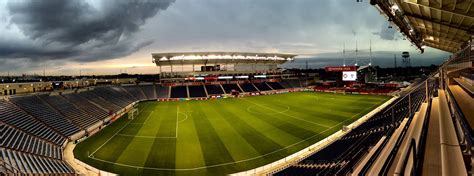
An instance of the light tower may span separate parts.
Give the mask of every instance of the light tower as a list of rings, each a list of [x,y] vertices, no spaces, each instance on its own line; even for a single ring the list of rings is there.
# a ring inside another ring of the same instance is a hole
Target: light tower
[[[403,52],[402,53],[402,57],[403,57],[402,61],[404,66],[407,67],[411,66],[410,61],[410,57],[409,52],[405,51]]]
[[[344,42],[343,49],[343,66],[345,67],[346,66],[345,53],[345,44]]]

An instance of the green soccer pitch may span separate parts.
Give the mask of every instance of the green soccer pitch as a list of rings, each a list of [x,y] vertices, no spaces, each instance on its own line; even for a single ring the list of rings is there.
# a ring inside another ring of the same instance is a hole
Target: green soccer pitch
[[[391,97],[385,96],[361,95],[347,95],[327,93],[305,92],[290,93],[252,97],[197,101],[163,102],[148,101],[139,104],[139,115],[131,121],[125,117],[121,118],[90,138],[78,144],[74,150],[75,157],[80,160],[99,169],[123,175],[223,175],[252,169],[281,159],[307,147],[321,140],[361,117],[386,101]]]

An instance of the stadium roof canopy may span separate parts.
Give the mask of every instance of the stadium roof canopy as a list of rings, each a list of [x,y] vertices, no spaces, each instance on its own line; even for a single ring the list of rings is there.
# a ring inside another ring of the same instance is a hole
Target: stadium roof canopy
[[[402,34],[423,52],[424,47],[427,46],[454,53],[462,49],[466,43],[472,39],[474,34],[474,0],[371,0],[370,3],[378,8],[386,17],[391,23],[396,25]]]
[[[296,55],[292,54],[270,53],[258,53],[236,52],[178,52],[174,53],[152,53],[153,61],[157,65],[163,65],[186,64],[228,64],[234,63],[235,64],[282,64],[288,61],[293,61]]]

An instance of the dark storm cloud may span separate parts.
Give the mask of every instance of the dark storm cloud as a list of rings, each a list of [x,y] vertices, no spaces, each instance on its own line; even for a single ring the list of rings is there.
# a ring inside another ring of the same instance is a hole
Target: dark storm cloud
[[[95,6],[81,0],[66,1],[62,0],[30,0],[26,1],[10,1],[7,6],[11,16],[10,23],[16,25],[30,41],[2,41],[0,37],[0,58],[27,58],[39,60],[50,59],[60,59],[82,61],[89,61],[114,58],[127,55],[138,50],[154,42],[150,40],[135,41],[134,35],[146,21],[148,19],[156,15],[160,10],[164,10],[172,4],[175,0],[140,1],[114,0],[97,1]]]
[[[381,27],[380,32],[375,32],[372,34],[377,35],[382,39],[387,40],[397,40],[397,32],[393,27],[392,29],[390,24],[383,24]]]

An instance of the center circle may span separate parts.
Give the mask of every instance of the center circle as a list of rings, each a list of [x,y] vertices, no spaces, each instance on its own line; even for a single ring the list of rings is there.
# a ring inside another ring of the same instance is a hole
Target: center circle
[[[247,107],[247,111],[254,114],[279,114],[284,113],[290,110],[290,107],[286,105],[278,104],[257,104],[259,105],[255,105]]]

